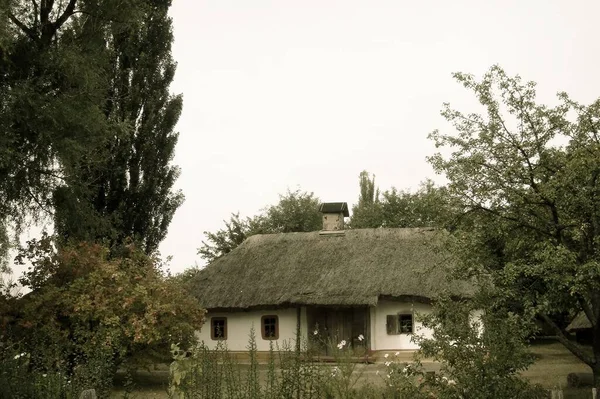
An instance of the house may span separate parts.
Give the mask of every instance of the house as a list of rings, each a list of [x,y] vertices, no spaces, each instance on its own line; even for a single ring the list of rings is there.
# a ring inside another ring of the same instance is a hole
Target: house
[[[576,341],[580,343],[590,345],[593,341],[593,331],[591,322],[583,311],[580,311],[566,328],[566,331],[569,333],[575,334]]]
[[[470,294],[471,289],[467,284],[447,281],[449,256],[442,248],[441,233],[432,229],[410,228],[344,229],[344,217],[348,216],[347,203],[327,203],[320,206],[323,217],[323,230],[315,232],[260,235],[251,236],[233,251],[216,260],[199,272],[193,282],[194,292],[202,305],[208,310],[206,322],[196,336],[211,348],[221,341],[225,341],[230,351],[245,351],[248,344],[249,330],[254,326],[258,351],[268,351],[272,340],[281,346],[283,341],[294,342],[297,335],[309,343],[328,339],[334,342],[344,340],[352,346],[361,345],[374,352],[413,350],[418,348],[411,338],[413,333],[430,334],[420,323],[417,315],[427,313],[431,307],[431,299],[443,291],[459,296]]]

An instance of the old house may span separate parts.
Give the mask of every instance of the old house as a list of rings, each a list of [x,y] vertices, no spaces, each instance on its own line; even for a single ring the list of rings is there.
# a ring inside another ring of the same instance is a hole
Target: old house
[[[258,351],[268,351],[270,340],[281,345],[283,341],[293,342],[298,334],[307,342],[328,339],[337,342],[344,340],[354,346],[363,346],[373,352],[412,350],[417,348],[411,339],[413,333],[430,334],[421,326],[418,315],[429,311],[432,297],[446,290],[457,296],[469,291],[467,285],[447,282],[448,255],[441,248],[440,233],[430,229],[409,228],[393,229],[344,229],[344,217],[348,216],[347,203],[327,203],[320,206],[323,216],[323,230],[315,232],[262,235],[252,236],[230,253],[216,260],[200,272],[194,282],[196,296],[207,310],[207,321],[198,333],[198,338],[213,347],[220,341],[225,341],[231,351],[246,351],[250,328],[255,327]]]

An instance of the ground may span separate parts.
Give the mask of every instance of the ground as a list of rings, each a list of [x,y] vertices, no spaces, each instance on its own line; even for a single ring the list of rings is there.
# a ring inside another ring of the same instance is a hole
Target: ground
[[[532,350],[538,361],[522,374],[534,383],[540,384],[548,389],[559,388],[564,388],[564,399],[582,399],[592,398],[591,388],[567,388],[567,375],[572,372],[589,373],[590,369],[569,352],[560,343],[545,343],[533,345]],[[168,398],[166,391],[168,380],[168,372],[164,367],[158,370],[150,372],[146,371],[140,372],[135,376],[135,380],[137,388],[132,396],[134,398],[163,399]],[[374,381],[380,378],[376,373],[379,369],[380,373],[386,369],[384,364],[361,365],[363,376]],[[116,388],[112,398],[121,398],[124,391]],[[432,365],[427,367],[436,368]]]

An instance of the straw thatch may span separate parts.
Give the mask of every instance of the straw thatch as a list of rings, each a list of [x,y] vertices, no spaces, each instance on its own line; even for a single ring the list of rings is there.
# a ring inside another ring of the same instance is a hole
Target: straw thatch
[[[567,327],[566,330],[568,332],[575,332],[575,331],[588,329],[592,327],[591,323],[583,311],[579,312],[576,316]]]
[[[242,309],[271,306],[302,305],[335,305],[344,306],[375,305],[381,297],[397,298],[406,297],[427,300],[447,289],[454,295],[467,295],[472,291],[469,285],[462,283],[447,283],[448,254],[441,248],[440,233],[427,229],[357,229],[329,235],[317,232],[258,235],[249,238],[232,252],[216,260],[200,272],[193,281],[194,293],[206,309]]]

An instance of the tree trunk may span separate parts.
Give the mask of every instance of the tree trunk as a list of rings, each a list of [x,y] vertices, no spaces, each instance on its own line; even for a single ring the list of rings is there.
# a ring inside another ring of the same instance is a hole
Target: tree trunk
[[[597,364],[592,367],[593,377],[593,386],[597,388],[600,388],[600,365]]]

